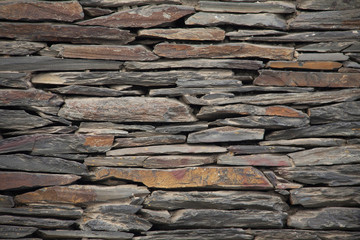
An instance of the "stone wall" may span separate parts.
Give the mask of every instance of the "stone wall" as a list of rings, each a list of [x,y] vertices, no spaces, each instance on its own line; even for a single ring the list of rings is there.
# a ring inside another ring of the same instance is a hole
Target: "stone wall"
[[[323,0],[273,1],[237,0],[229,1],[161,0],[100,0],[54,1],[0,1],[0,221],[0,239],[167,239],[326,240],[355,240],[360,238],[360,0]]]

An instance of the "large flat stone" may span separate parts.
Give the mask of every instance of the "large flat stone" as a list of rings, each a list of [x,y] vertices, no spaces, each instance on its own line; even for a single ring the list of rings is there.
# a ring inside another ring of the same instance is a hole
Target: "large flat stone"
[[[301,52],[318,52],[322,53],[331,52],[340,52],[343,50],[348,48],[351,44],[351,42],[323,42],[319,43],[314,43],[308,44],[304,46],[295,49],[298,51]]]
[[[252,191],[204,191],[206,192],[201,191],[179,192],[154,191],[150,196],[145,199],[144,206],[151,209],[164,209],[168,210],[185,209],[222,209],[226,210],[237,209],[256,209],[286,211],[289,207],[279,195],[268,193]]]
[[[30,81],[29,81],[31,76],[27,73],[13,72],[0,72],[0,86],[5,87],[16,88],[27,89],[31,87]]]
[[[142,167],[144,162],[148,157],[149,156],[121,156],[117,157],[89,157],[84,160],[84,164],[87,166],[92,166],[90,167],[97,166],[103,166],[124,167]]]
[[[65,105],[59,110],[59,116],[72,120],[85,121],[83,120],[100,121],[125,122],[192,122],[197,120],[190,112],[190,108],[186,105],[176,100],[163,98],[133,97],[124,97],[122,98],[74,98],[65,100]],[[131,104],[131,108],[127,107]]]
[[[197,7],[197,10],[207,12],[221,12],[244,13],[293,13],[295,10],[295,4],[288,2],[277,2],[273,1],[265,2],[267,1],[261,2],[255,2],[251,3],[247,2],[228,2],[206,1],[199,1],[199,7]]]
[[[129,168],[111,168],[99,167],[94,170],[92,180],[101,180],[111,178],[115,178],[124,180],[128,180],[136,182],[141,182],[149,187],[160,188],[190,188],[195,187],[210,188],[241,189],[270,189],[273,187],[270,183],[260,171],[251,167],[238,167],[234,168],[220,167],[193,167],[171,170],[151,169]]]
[[[340,207],[340,206],[345,207],[360,207],[360,187],[338,187],[334,188],[326,187],[312,187],[310,188],[302,188],[290,191],[291,194],[290,197],[291,204],[297,205],[301,205],[305,207]]]
[[[70,227],[71,225],[75,224],[75,221],[71,220],[61,220],[49,218],[39,218],[22,216],[2,215],[0,219],[0,224],[9,225],[27,226],[32,227],[36,227],[44,229],[66,229]]]
[[[291,168],[279,168],[275,171],[286,179],[304,184],[308,184],[312,185],[321,184],[329,186],[347,186],[358,185],[360,182],[360,177],[358,173],[360,167],[359,163],[354,165],[325,166],[311,166]]]
[[[247,166],[259,166],[280,167],[288,167],[292,166],[290,159],[286,156],[282,155],[270,154],[254,154],[252,155],[243,155],[239,156],[225,155],[220,155],[217,160],[217,164],[222,165]]]
[[[319,61],[308,61],[304,62],[296,61],[272,61],[268,62],[266,66],[269,68],[280,69],[300,69],[321,70],[335,70],[339,69],[342,65],[341,63],[332,61],[327,61],[321,60]]]
[[[287,146],[304,147],[308,148],[317,147],[328,147],[344,145],[346,144],[346,140],[345,139],[337,138],[297,138],[299,139],[283,140],[265,141],[259,142],[260,145],[265,146],[270,146],[274,145],[279,146]]]
[[[0,129],[4,129],[25,130],[44,126],[48,125],[52,123],[52,121],[47,120],[35,115],[29,114],[23,110],[14,110],[0,109]]]
[[[295,152],[300,151],[305,149],[300,147],[279,146],[268,146],[248,145],[232,145],[227,148],[230,152],[232,154],[238,155],[255,154],[261,154],[280,153],[284,153]]]
[[[83,213],[83,211],[80,207],[76,207],[69,205],[70,206],[64,205],[37,205],[25,206],[13,208],[0,208],[0,213],[6,215],[17,215],[21,216],[40,217],[47,217],[65,219],[77,219],[81,217]]]
[[[296,166],[307,166],[328,165],[351,164],[360,163],[359,155],[360,153],[360,145],[348,145],[346,146],[333,147],[323,148],[315,148],[294,153],[287,154],[294,162]]]
[[[0,54],[3,55],[10,55],[14,56],[18,55],[21,56],[33,54],[37,52],[46,47],[46,44],[42,43],[33,42],[17,41],[0,41]],[[1,10],[1,4],[0,6],[0,12]]]
[[[40,230],[39,232],[41,236],[42,236],[48,239],[73,239],[92,238],[90,239],[96,238],[118,240],[131,240],[134,234],[131,233],[119,232],[95,231],[91,231],[69,230]]]
[[[191,29],[185,28],[174,28],[170,29],[151,29],[141,30],[138,32],[138,36],[143,37],[149,37],[154,38],[152,37],[160,38],[181,40],[202,41],[220,41],[224,40],[225,36],[225,31],[219,28],[189,28]]]
[[[292,60],[294,52],[294,49],[290,47],[274,46],[256,44],[244,43],[231,43],[211,45],[205,45],[207,44],[199,45],[183,44],[163,43],[159,43],[154,48],[154,53],[162,57],[171,58],[238,58],[255,57],[268,59],[285,60]]]
[[[37,231],[37,228],[33,227],[16,226],[6,225],[0,225],[0,237],[2,238],[9,239],[20,238],[28,236],[32,234],[36,231]]]
[[[124,6],[141,5],[145,5],[149,4],[148,0],[99,0],[81,0],[79,1],[82,6],[102,7],[104,7],[111,8]],[[152,0],[151,3],[154,4],[181,4],[181,0]]]
[[[187,140],[188,143],[203,143],[224,142],[233,142],[251,140],[262,140],[264,136],[264,129],[250,129],[233,127],[229,126],[224,126],[226,127],[221,127],[213,128],[192,133],[189,134]]]
[[[10,172],[0,171],[0,190],[11,190],[26,189],[40,187],[44,186],[65,185],[70,184],[80,179],[81,177],[75,175],[63,174],[53,174],[37,173],[15,172]]]
[[[297,60],[300,61],[345,61],[349,59],[349,56],[347,56],[342,53],[302,53],[298,55]]]
[[[84,25],[97,25],[110,27],[125,28],[147,28],[157,26],[162,24],[169,23],[173,22],[187,15],[194,13],[194,9],[188,6],[170,5],[165,4],[161,5],[150,5],[142,7],[126,10],[120,11],[110,15],[83,21],[77,24]]]
[[[23,0],[19,1],[3,1],[0,5],[0,19],[12,20],[29,21],[41,21],[48,20],[53,21],[72,22],[83,19],[84,15],[83,10],[80,4],[76,1],[64,1],[52,2],[40,1]]]
[[[184,135],[156,135],[152,136],[148,136],[132,138],[117,138],[114,144],[113,148],[121,148],[134,147],[143,146],[160,145],[184,143],[186,142],[186,136]]]
[[[254,80],[254,84],[258,85],[267,86],[280,86],[319,87],[346,88],[344,87],[360,87],[360,82],[359,78],[360,74],[354,73],[336,73],[314,72],[299,72],[279,71],[263,70],[258,77]]]
[[[143,162],[143,167],[148,168],[171,168],[190,167],[194,166],[207,165],[211,164],[215,162],[215,157],[211,156],[204,156],[182,155],[171,155],[169,156],[151,156],[145,159],[144,164]]]
[[[72,185],[68,186],[59,186],[43,188],[35,191],[22,194],[15,197],[15,201],[20,204],[40,203],[53,204],[69,204],[84,205],[92,203],[100,203],[110,201],[125,201],[133,197],[145,197],[149,192],[146,187],[141,187],[134,185],[105,186],[85,185]]]
[[[312,124],[321,124],[339,121],[359,121],[360,119],[360,101],[349,101],[351,102],[347,102],[336,104],[324,106],[311,108],[307,111],[309,111],[310,119]]]
[[[191,132],[203,130],[208,128],[208,123],[206,122],[196,122],[198,123],[186,124],[179,124],[165,125],[157,127],[156,127],[155,131],[160,133],[175,134],[185,132]]]
[[[4,22],[0,22],[0,36],[6,38],[10,38],[18,40],[33,41],[63,42],[94,44],[125,44],[134,40],[135,39],[134,35],[128,30],[123,30],[115,28],[110,28],[98,26],[81,26],[65,24],[37,23],[26,23]]]
[[[275,14],[268,13],[258,14],[238,14],[218,13],[214,13],[198,12],[188,18],[185,22],[186,25],[197,25],[208,26],[227,25],[231,25],[251,27],[256,27],[276,29],[285,30],[286,28],[286,21],[281,17]]]
[[[350,9],[359,8],[360,7],[360,3],[356,0],[301,0],[297,2],[297,8],[301,9],[316,10],[346,10]]]
[[[13,197],[5,195],[0,195],[0,208],[10,208],[14,207],[14,204]]]
[[[289,216],[288,221],[288,225],[295,228],[302,229],[314,229],[329,230],[333,229],[338,230],[360,230],[360,209],[355,208],[330,207],[317,210],[305,210],[299,211],[293,215]]]

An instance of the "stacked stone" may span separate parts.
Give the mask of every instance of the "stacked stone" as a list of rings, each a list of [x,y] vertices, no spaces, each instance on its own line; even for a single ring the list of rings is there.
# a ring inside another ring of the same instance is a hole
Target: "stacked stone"
[[[65,1],[5,0],[0,3],[0,239],[33,239],[234,239],[259,240],[290,239],[313,240],[360,240],[360,2],[356,0],[299,0],[295,1],[235,0],[214,1],[192,0],[93,0]]]

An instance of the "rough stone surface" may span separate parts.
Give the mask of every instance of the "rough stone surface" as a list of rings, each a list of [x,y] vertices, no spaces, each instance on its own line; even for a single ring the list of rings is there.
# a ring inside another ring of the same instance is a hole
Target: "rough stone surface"
[[[291,165],[290,159],[287,156],[271,154],[254,154],[252,155],[233,156],[229,155],[220,155],[217,160],[217,163],[221,165],[247,166],[262,166],[283,167],[290,167]]]
[[[5,195],[0,195],[0,208],[10,208],[14,207],[14,204],[13,197]]]
[[[288,2],[274,2],[276,1],[262,2],[251,3],[245,2],[225,2],[225,3],[213,1],[199,1],[199,5],[198,10],[208,12],[223,12],[246,13],[291,13],[295,11],[295,4]]]
[[[79,207],[70,206],[64,205],[33,205],[31,206],[11,208],[0,208],[0,213],[3,214],[26,216],[35,217],[49,217],[56,218],[73,219],[77,219],[81,217],[83,213],[83,210]]]
[[[41,230],[40,233],[43,237],[52,239],[53,238],[67,239],[72,238],[78,239],[87,238],[95,239],[98,238],[120,240],[125,240],[132,239],[132,238],[134,234],[130,233],[121,232],[117,232],[95,231],[91,231],[69,230]]]
[[[0,86],[5,87],[17,88],[26,89],[30,88],[30,74],[17,72],[0,72]]]
[[[311,108],[307,111],[309,111],[310,119],[312,124],[321,124],[339,121],[359,121],[360,119],[360,114],[359,110],[360,106],[360,102],[358,101],[355,101],[351,102],[347,102],[336,104],[326,106]]]
[[[33,227],[14,226],[8,225],[0,225],[0,237],[2,238],[9,239],[20,238],[28,236],[37,231],[37,228]]]
[[[232,145],[228,147],[228,149],[231,154],[239,155],[254,154],[258,154],[277,153],[284,153],[295,152],[300,151],[305,149],[298,147],[278,146],[268,146],[248,145]]]
[[[152,156],[147,158],[144,162],[143,167],[148,168],[173,168],[188,167],[211,164],[215,162],[215,157],[211,156],[202,156],[182,155],[172,155],[168,156]]]
[[[342,53],[302,53],[297,57],[298,61],[320,61],[324,60],[331,61],[345,61],[349,59],[349,56],[347,56]]]
[[[297,2],[297,8],[303,9],[316,10],[346,10],[351,9],[358,8],[360,7],[360,3],[356,0],[328,0],[315,0],[317,1],[311,0],[301,0]]]
[[[346,144],[346,140],[338,138],[298,138],[300,139],[283,140],[265,141],[259,142],[260,145],[265,146],[270,146],[274,145],[279,146],[294,146],[311,148],[312,147],[329,147],[342,145]]]
[[[148,0],[99,0],[81,0],[79,1],[82,6],[86,6],[103,7],[116,7],[136,5],[145,5],[149,3]],[[179,0],[151,0],[152,5],[153,4],[179,4],[182,2]]]
[[[8,55],[17,56],[17,55],[21,56],[26,55],[33,54],[37,52],[46,47],[46,44],[34,42],[16,41],[0,41],[0,54],[3,55]]]
[[[52,123],[51,121],[44,119],[38,116],[29,114],[23,110],[12,110],[0,109],[0,128],[3,129],[7,129],[24,130],[48,125]]]
[[[145,37],[153,37],[169,39],[187,40],[196,41],[222,41],[225,37],[225,31],[218,28],[194,28],[186,29],[188,28],[183,28],[181,29],[151,29],[141,30],[138,32],[138,36]]]
[[[145,137],[129,138],[118,138],[115,142],[113,148],[124,148],[128,147],[147,146],[153,145],[172,144],[185,143],[186,139],[186,135],[156,135],[152,136]]]
[[[338,62],[328,61],[308,61],[304,62],[294,61],[269,61],[266,66],[270,68],[279,69],[301,69],[322,70],[334,70],[339,69],[342,65],[342,64]]]
[[[87,166],[103,166],[124,167],[122,166],[134,167],[138,166],[139,167],[143,166],[144,161],[149,157],[147,156],[120,156],[118,157],[89,157],[84,160],[84,164]]]

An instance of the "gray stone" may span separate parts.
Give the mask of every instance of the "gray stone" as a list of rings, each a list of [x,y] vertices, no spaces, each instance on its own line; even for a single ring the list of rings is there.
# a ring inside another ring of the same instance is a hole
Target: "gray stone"
[[[121,91],[114,89],[103,87],[84,86],[76,85],[71,85],[73,86],[68,86],[56,88],[52,88],[48,91],[59,93],[65,95],[75,95],[96,96],[113,97],[120,96],[128,96],[135,95],[133,96],[145,94],[142,91],[138,90],[133,90]]]
[[[266,176],[273,185],[277,192],[278,192],[283,195],[287,196],[291,194],[285,189],[298,189],[303,187],[303,185],[291,182],[283,178],[276,175],[273,171],[270,171],[266,170],[268,171],[263,171],[265,176]]]
[[[220,155],[217,160],[217,164],[222,165],[246,166],[259,166],[280,167],[288,167],[292,166],[290,159],[286,156],[282,155],[270,154],[258,154],[248,155],[234,156],[227,154],[229,155]]]
[[[197,10],[208,12],[222,12],[245,13],[293,13],[295,10],[295,4],[288,2],[278,2],[274,1],[262,2],[251,3],[245,2],[228,2],[206,1],[199,1],[199,7],[197,7]]]
[[[0,86],[4,87],[17,88],[27,89],[30,88],[31,85],[29,79],[30,81],[30,77],[31,77],[29,73],[11,72],[0,72]]]
[[[8,225],[0,225],[0,237],[2,238],[9,239],[20,238],[28,236],[32,234],[36,231],[37,231],[37,228],[33,227],[14,226]]]
[[[138,36],[140,37],[161,38],[179,40],[203,41],[220,41],[224,40],[225,36],[225,31],[219,28],[173,28],[169,29],[150,29],[142,30],[138,31]]]
[[[294,146],[310,148],[315,147],[329,147],[342,145],[346,144],[346,140],[345,139],[335,138],[298,138],[300,139],[283,140],[265,141],[259,142],[260,145],[265,146],[274,146],[272,145],[281,146]]]
[[[85,7],[83,8],[85,15],[92,17],[97,17],[106,15],[110,14],[114,12],[112,9],[101,8],[97,7]]]
[[[299,61],[345,61],[349,59],[349,56],[347,56],[342,53],[303,53],[299,55],[297,59]]]
[[[184,135],[155,135],[153,136],[144,137],[126,138],[117,138],[113,146],[113,148],[122,148],[131,147],[146,146],[168,144],[172,144],[185,143],[186,141],[186,136]]]
[[[356,0],[301,0],[297,1],[297,8],[301,9],[316,10],[344,10],[358,8],[360,7],[360,3]]]
[[[42,43],[33,42],[17,41],[0,41],[0,55],[23,56],[33,54],[37,52],[46,47],[46,44]]]
[[[14,204],[13,197],[5,195],[0,195],[0,208],[10,208],[14,207]]]
[[[4,135],[9,136],[30,135],[43,134],[68,134],[74,132],[77,130],[77,126],[48,126],[44,127],[38,128],[33,129],[17,131],[8,132],[4,133]]]
[[[208,128],[208,123],[206,122],[196,122],[198,123],[189,124],[183,125],[185,124],[168,125],[156,127],[155,131],[158,132],[162,133],[175,134],[183,132],[191,132],[203,130]]]
[[[138,131],[153,132],[155,128],[154,126],[148,125],[135,125],[117,124],[110,122],[81,122],[79,128],[78,133],[91,133],[95,134],[100,133],[106,134],[105,133],[115,133],[119,136],[120,134],[123,135],[127,136],[129,131]]]
[[[344,50],[341,52],[349,53],[347,52],[352,53],[359,53],[360,51],[360,43],[358,42],[353,42],[350,47],[348,47]]]
[[[95,231],[90,231],[70,230],[40,230],[39,232],[42,237],[49,239],[72,239],[95,238],[119,240],[131,240],[134,234],[130,233],[121,232],[117,232]]]
[[[147,156],[121,156],[119,157],[89,157],[84,160],[84,164],[87,166],[92,166],[90,167],[97,166],[116,166],[121,167],[125,166],[132,167],[142,167],[144,163],[144,161],[149,157]]]
[[[155,210],[145,209],[141,209],[139,213],[140,216],[153,224],[166,224],[170,221],[171,215],[168,211],[164,210]]]
[[[83,211],[80,207],[76,207],[68,205],[31,205],[31,206],[11,208],[0,208],[0,213],[5,215],[7,214],[11,215],[15,215],[35,217],[48,217],[66,219],[77,219],[81,217],[83,212]]]
[[[143,167],[148,168],[171,168],[190,167],[194,166],[207,165],[211,164],[215,162],[215,157],[211,156],[203,156],[181,155],[171,155],[169,156],[151,156],[145,159],[144,164],[143,162]]]
[[[274,153],[284,153],[295,152],[299,151],[304,150],[304,148],[298,147],[278,146],[268,146],[248,145],[233,145],[228,147],[228,150],[236,155],[255,154]]]
[[[14,110],[0,109],[0,128],[3,129],[7,129],[24,130],[39,127],[45,126],[51,124],[52,122],[35,115],[29,114],[23,110]]]
[[[13,225],[32,227],[36,227],[44,229],[66,229],[73,225],[76,222],[72,220],[61,220],[49,218],[39,218],[22,216],[2,215],[0,219],[0,224]]]
[[[79,1],[82,6],[102,7],[107,7],[111,8],[124,6],[141,5],[145,5],[149,4],[148,0],[99,0],[81,0]],[[151,3],[154,4],[166,4],[164,3],[171,4],[181,4],[180,0],[152,0]]]
[[[344,49],[348,49],[348,45],[349,47],[351,44],[351,42],[327,42],[323,43],[319,43],[309,44],[296,49],[297,51],[302,52],[325,52],[323,53],[330,52],[340,52]]]
[[[312,108],[309,109],[310,120],[312,124],[321,124],[340,121],[360,121],[360,101],[349,101],[351,102],[347,102],[330,105]]]

